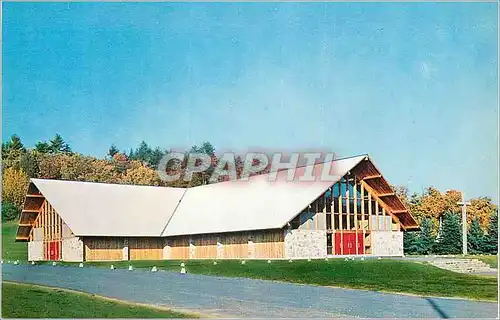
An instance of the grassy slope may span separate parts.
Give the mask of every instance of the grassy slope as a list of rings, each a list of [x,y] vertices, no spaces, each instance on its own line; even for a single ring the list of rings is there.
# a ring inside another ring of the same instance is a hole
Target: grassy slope
[[[347,261],[340,259],[331,259],[327,261],[322,260],[304,261],[273,261],[270,265],[266,261],[256,260],[248,260],[244,266],[238,260],[226,260],[218,261],[217,265],[213,265],[213,260],[193,260],[185,262],[187,272],[207,275],[264,279],[307,284],[396,292],[424,295],[458,297],[486,300],[497,300],[497,278],[476,276],[455,273],[425,264],[406,261],[385,259],[379,260],[374,259]],[[180,271],[180,261],[166,260],[162,261],[139,261],[97,262],[85,264],[100,267],[108,267],[112,264],[118,268],[127,268],[130,264],[137,268],[150,268],[154,265],[161,270]]]
[[[11,221],[7,222],[2,222],[2,260],[14,260],[27,261],[27,242],[15,242],[15,238],[17,230],[17,221]]]
[[[497,282],[496,278],[481,277],[454,273],[427,265],[406,261],[382,259],[384,260],[346,261],[339,259],[331,259],[327,262],[322,260],[309,262],[305,261],[274,261],[270,265],[263,261],[248,261],[244,266],[238,261],[219,261],[217,265],[213,266],[213,260],[195,260],[186,262],[188,272],[209,275],[266,279],[299,283],[387,291],[440,296],[455,296],[468,298],[492,300],[497,299]],[[2,235],[3,259],[27,261],[26,243],[14,243],[16,228],[16,223],[10,222],[2,225]],[[180,271],[180,261],[126,261],[112,262],[117,267],[126,268],[131,264],[137,268],[150,268],[154,265],[163,270]],[[85,264],[109,268],[111,262]]]
[[[182,318],[187,316],[184,314],[167,310],[143,306],[101,298],[82,293],[73,292],[52,288],[22,284],[10,283],[2,282],[2,317],[15,318]]]

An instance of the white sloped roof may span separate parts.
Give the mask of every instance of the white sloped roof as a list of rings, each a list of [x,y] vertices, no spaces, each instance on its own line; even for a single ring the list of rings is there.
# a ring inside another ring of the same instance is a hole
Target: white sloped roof
[[[281,228],[367,156],[361,156],[336,160],[331,163],[330,178],[325,180],[320,179],[325,164],[317,164],[312,167],[316,180],[312,182],[300,181],[299,177],[312,166],[297,167],[294,180],[287,181],[288,170],[279,171],[276,181],[270,183],[269,174],[255,175],[247,181],[230,181],[186,189],[182,188],[156,187],[37,179],[30,179],[70,228],[76,236],[146,236],[151,237],[214,233]]]
[[[302,176],[307,167],[297,168],[294,181],[285,181],[289,170],[279,171],[276,181],[269,182],[269,174],[257,175],[252,177],[247,181],[233,181],[195,187],[188,190],[161,236],[168,236],[238,231],[281,228],[361,161],[366,157],[366,155],[333,161],[329,174],[333,177],[321,182],[321,173],[325,164],[315,164],[314,169],[316,181],[312,182],[303,182],[297,178]]]
[[[170,218],[186,189],[180,188],[171,188],[82,182],[36,179],[31,180],[69,227],[76,236],[159,236]]]

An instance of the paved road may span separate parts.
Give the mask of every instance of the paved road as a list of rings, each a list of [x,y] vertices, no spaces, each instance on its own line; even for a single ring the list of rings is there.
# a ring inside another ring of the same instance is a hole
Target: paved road
[[[407,317],[429,318],[468,317],[493,318],[497,316],[497,308],[496,303],[478,302],[456,299],[430,298],[365,291],[279,283],[268,281],[237,278],[227,278],[188,274],[184,275],[170,272],[161,272],[114,270],[87,267],[83,268],[39,265],[11,265],[3,264],[3,279],[8,280],[54,286],[87,292],[129,301],[171,307],[175,309],[190,310],[204,314],[228,317]]]

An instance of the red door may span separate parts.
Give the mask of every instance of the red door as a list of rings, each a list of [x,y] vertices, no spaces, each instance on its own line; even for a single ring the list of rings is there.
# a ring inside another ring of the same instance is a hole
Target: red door
[[[356,254],[356,232],[354,232],[350,234],[350,249],[349,254],[354,255]]]
[[[49,244],[48,249],[49,250],[48,255],[48,260],[53,261],[60,260],[60,256],[59,243],[58,241],[52,241],[47,244]]]
[[[343,254],[346,255],[352,255],[356,254],[356,233],[350,232],[345,232],[347,233],[343,233]]]
[[[336,255],[340,255],[341,253],[341,233],[337,232],[334,235],[334,241],[335,253]]]
[[[358,254],[364,254],[364,236],[362,232],[357,234],[358,242]]]
[[[349,244],[350,238],[349,233],[343,233],[343,254],[345,255],[349,255],[350,249],[349,250],[350,245]]]

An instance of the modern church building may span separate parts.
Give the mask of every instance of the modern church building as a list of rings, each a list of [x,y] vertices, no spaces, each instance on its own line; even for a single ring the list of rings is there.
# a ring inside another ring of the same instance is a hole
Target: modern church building
[[[362,155],[309,166],[296,168],[294,181],[287,181],[288,170],[278,171],[276,180],[271,182],[268,174],[254,175],[247,181],[230,181],[188,188],[154,187],[37,179],[31,180],[19,224],[16,241],[28,241],[29,261],[49,260],[76,261],[188,259],[272,259],[321,258],[338,255],[403,256],[403,231],[418,229],[418,224],[367,155]],[[330,180],[298,181],[307,169],[319,176],[326,165],[331,165]]]

